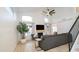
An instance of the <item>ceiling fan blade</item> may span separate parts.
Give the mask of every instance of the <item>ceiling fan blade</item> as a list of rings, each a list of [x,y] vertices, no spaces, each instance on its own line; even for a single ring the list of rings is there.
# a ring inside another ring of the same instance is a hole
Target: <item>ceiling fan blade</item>
[[[51,12],[54,14],[56,12]]]
[[[46,10],[45,12],[44,10],[43,13],[47,14]]]
[[[53,10],[48,13],[52,16],[53,13],[54,15],[55,11]]]
[[[56,11],[54,9],[51,11]]]
[[[52,13],[48,12],[50,13],[48,14],[52,16]]]
[[[55,12],[55,10],[51,10],[50,12]]]

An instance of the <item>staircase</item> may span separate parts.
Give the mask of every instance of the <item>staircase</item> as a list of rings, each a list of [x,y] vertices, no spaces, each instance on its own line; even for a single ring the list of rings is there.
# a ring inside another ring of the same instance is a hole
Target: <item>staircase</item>
[[[69,41],[71,41],[69,44],[69,51],[71,51],[72,47],[73,46],[76,39],[78,35],[79,31],[79,15],[71,28],[69,32],[69,36],[67,37],[69,37]],[[70,35],[71,35],[71,36],[70,37]]]

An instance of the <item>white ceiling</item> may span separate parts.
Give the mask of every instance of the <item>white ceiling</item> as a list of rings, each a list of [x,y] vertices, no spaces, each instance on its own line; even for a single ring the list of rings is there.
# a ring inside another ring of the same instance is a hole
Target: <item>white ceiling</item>
[[[16,13],[33,13],[38,12],[38,13],[43,11],[47,9],[46,7],[12,7],[13,11]],[[74,9],[76,8],[72,7],[47,7],[50,9],[55,9],[56,13],[58,13],[69,12],[74,11],[72,12],[76,11]],[[73,9],[73,10],[72,11],[72,9]]]
[[[15,12],[18,13],[23,13],[34,12],[38,12],[48,9],[45,7],[12,7]],[[53,7],[49,7],[51,9],[55,9]]]
[[[56,12],[54,16],[52,16],[52,20],[58,21],[61,20],[61,21],[68,18],[70,18],[70,19],[75,16],[76,15],[76,11],[74,7],[48,7],[51,9],[55,9]],[[12,7],[13,11],[17,14],[21,16],[32,14],[32,16],[35,15],[35,17],[41,17],[40,13],[44,10],[46,10],[46,7]],[[68,19],[68,20],[69,20],[69,19]]]

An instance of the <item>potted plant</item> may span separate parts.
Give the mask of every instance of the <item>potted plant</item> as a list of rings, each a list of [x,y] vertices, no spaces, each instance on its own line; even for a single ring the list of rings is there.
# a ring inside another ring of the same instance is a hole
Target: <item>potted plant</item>
[[[18,23],[17,28],[18,32],[20,32],[22,39],[21,37],[21,42],[22,44],[25,40],[25,33],[29,31],[28,26],[23,22],[19,22],[19,25]]]

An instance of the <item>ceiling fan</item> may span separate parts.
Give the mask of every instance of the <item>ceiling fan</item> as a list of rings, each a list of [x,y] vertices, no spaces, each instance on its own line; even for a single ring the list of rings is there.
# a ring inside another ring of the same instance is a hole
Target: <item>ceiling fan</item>
[[[55,12],[55,11],[56,10],[47,8],[46,10],[42,11],[44,15],[45,14],[47,16],[51,16],[56,13]]]

